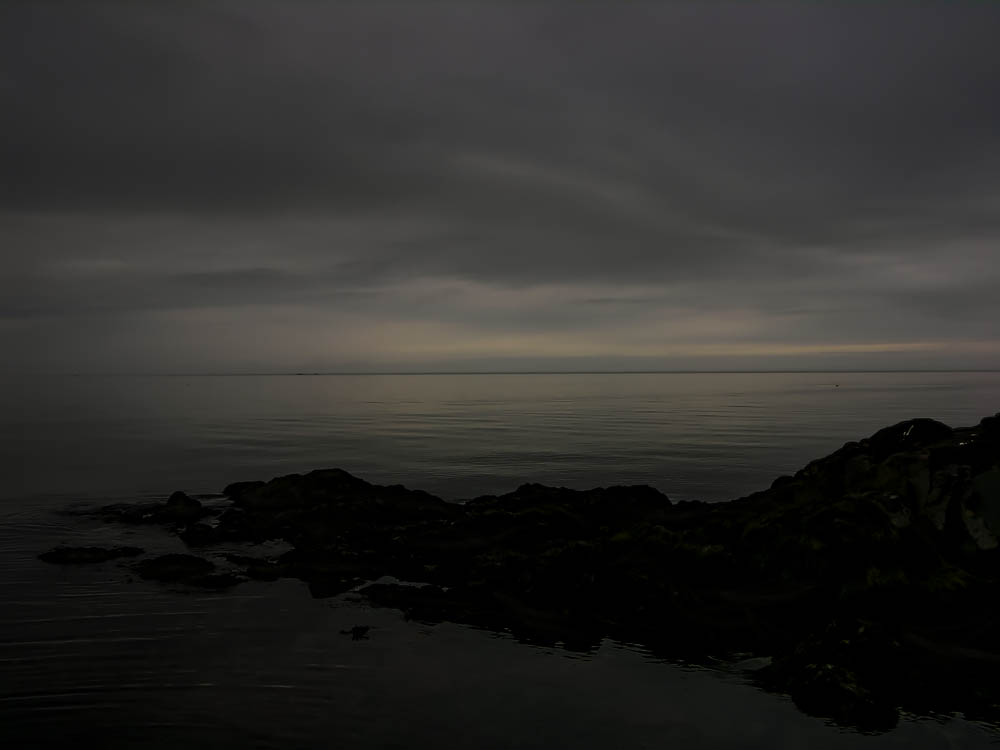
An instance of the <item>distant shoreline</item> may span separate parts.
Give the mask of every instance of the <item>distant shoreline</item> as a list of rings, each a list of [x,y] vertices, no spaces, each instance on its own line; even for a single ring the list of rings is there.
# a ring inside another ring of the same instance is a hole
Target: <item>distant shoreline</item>
[[[967,369],[854,369],[832,370],[793,369],[771,370],[570,370],[564,371],[550,370],[496,371],[317,371],[287,372],[176,372],[164,373],[142,372],[78,372],[8,373],[13,376],[36,377],[333,377],[366,376],[448,376],[467,375],[471,376],[526,375],[652,375],[721,374],[925,374],[1000,373],[1000,368]]]

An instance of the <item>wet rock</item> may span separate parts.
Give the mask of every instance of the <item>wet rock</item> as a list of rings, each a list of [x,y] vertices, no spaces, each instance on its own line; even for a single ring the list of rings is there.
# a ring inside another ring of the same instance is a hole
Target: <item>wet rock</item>
[[[223,491],[223,494],[233,500],[235,500],[246,494],[249,494],[264,486],[266,483],[262,481],[247,481],[243,482],[237,482],[226,486]]]
[[[983,418],[979,425],[983,432],[989,435],[996,435],[1000,434],[1000,412],[992,416]]]
[[[191,555],[172,553],[138,563],[135,568],[140,577],[144,579],[172,583],[180,583],[190,586],[217,590],[232,587],[246,579],[231,572],[217,573],[215,564],[208,560]]]
[[[192,507],[197,509],[201,509],[201,502],[192,498],[182,491],[174,491],[169,497],[165,504],[169,508],[187,508]]]
[[[827,627],[804,639],[789,653],[778,658],[755,674],[755,679],[768,688],[788,693],[799,708],[809,714],[826,718],[867,731],[887,731],[896,726],[899,717],[894,698],[899,692],[894,683],[905,678],[900,642],[890,629],[881,624],[865,620],[850,618],[830,623]]]
[[[401,609],[408,617],[427,622],[440,622],[446,620],[453,620],[465,622],[479,622],[482,618],[482,608],[476,605],[475,597],[463,596],[461,592],[447,592],[438,586],[377,583],[361,588],[358,592],[376,605]]]
[[[151,508],[149,516],[146,520],[159,523],[180,524],[193,524],[210,512],[202,506],[201,502],[180,491],[173,492],[166,502]]]
[[[170,495],[166,502],[157,504],[144,503],[134,504],[117,504],[106,506],[100,509],[99,514],[103,519],[136,524],[179,524],[194,523],[209,513],[200,501],[178,491]]]
[[[157,509],[163,506],[156,504],[145,503],[133,504],[124,504],[120,503],[102,507],[97,513],[99,517],[108,522],[112,521],[129,524],[158,523],[162,520],[157,513]]]
[[[1000,468],[993,468],[971,479],[968,495],[964,498],[963,521],[978,550],[995,550],[998,546],[998,536],[1000,536]]]
[[[953,430],[946,425],[933,419],[920,418],[908,420],[880,430],[862,443],[876,461],[880,461],[897,452],[908,451],[947,440],[952,436]]]
[[[111,548],[91,547],[68,547],[64,546],[55,548],[38,556],[40,560],[58,564],[86,564],[104,562],[112,559],[137,556],[145,553],[142,548],[127,546],[120,546]]]
[[[369,637],[370,626],[364,625],[365,626],[358,625],[360,626],[353,626],[352,628],[340,631],[342,635],[351,635],[353,641],[363,640]]]
[[[306,582],[313,597],[335,596],[384,575],[430,585],[372,584],[360,590],[370,601],[431,622],[449,620],[506,630],[527,641],[589,649],[606,637],[647,644],[663,657],[691,659],[727,653],[775,657],[759,678],[773,689],[790,693],[803,710],[854,726],[881,731],[894,723],[896,706],[924,709],[946,705],[955,710],[1000,704],[988,634],[1000,632],[1000,617],[984,604],[1000,595],[1000,414],[957,431],[931,419],[909,419],[853,442],[750,495],[727,503],[671,502],[665,495],[647,486],[611,487],[580,491],[528,483],[505,495],[480,497],[459,505],[401,485],[377,486],[339,469],[328,469],[227,486],[230,503],[213,527],[202,521],[207,509],[181,492],[162,506],[118,507],[109,515],[117,520],[167,523],[191,546],[284,540],[294,548],[276,560],[229,556],[248,578],[294,576]],[[217,574],[209,561],[182,555],[147,561],[144,577],[220,586],[241,580],[233,574]],[[964,680],[942,692],[950,662],[937,652],[962,656]],[[916,633],[900,650],[898,633]]]
[[[179,533],[180,538],[189,546],[203,546],[217,543],[220,539],[220,535],[214,527],[204,523],[196,523],[187,526],[183,531]]]
[[[226,559],[230,562],[243,568],[244,575],[252,579],[270,581],[289,574],[288,566],[273,560],[235,554],[226,554]]]
[[[191,555],[173,553],[142,561],[136,565],[136,570],[143,579],[157,580],[167,582],[187,582],[192,579],[210,574],[214,571],[215,566],[211,561]]]
[[[803,711],[808,714],[831,719],[842,725],[855,726],[864,731],[883,732],[891,730],[897,725],[899,717],[897,709],[891,702],[874,697],[871,692],[859,683],[857,675],[844,667],[835,664],[811,662],[800,667],[790,688],[793,701]]]
[[[211,574],[194,576],[186,579],[183,582],[189,585],[196,586],[201,588],[219,590],[229,588],[238,585],[247,579],[230,572],[225,573]]]
[[[326,577],[319,577],[308,580],[308,589],[311,596],[316,599],[324,599],[338,596],[354,588],[364,582],[360,579],[354,578],[343,578],[332,576]]]

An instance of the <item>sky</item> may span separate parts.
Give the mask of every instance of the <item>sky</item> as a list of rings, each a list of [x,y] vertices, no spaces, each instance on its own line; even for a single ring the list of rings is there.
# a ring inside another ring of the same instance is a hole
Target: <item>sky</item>
[[[1000,368],[1000,2],[966,2],[443,2],[17,2],[5,0],[0,7],[0,340],[7,369],[29,372],[186,372],[891,369]]]

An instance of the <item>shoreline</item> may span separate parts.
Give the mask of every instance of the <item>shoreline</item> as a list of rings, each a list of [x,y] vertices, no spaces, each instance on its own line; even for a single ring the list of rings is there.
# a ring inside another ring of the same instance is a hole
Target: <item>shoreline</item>
[[[333,596],[386,576],[423,585],[369,584],[360,590],[373,604],[398,608],[417,620],[461,622],[510,632],[522,640],[588,652],[605,637],[640,643],[666,658],[696,662],[748,654],[773,660],[752,676],[760,687],[790,695],[802,711],[867,731],[885,731],[897,723],[899,709],[920,713],[958,711],[989,722],[1000,721],[1000,690],[992,684],[1000,654],[994,642],[1000,622],[986,604],[1000,592],[1000,415],[954,430],[934,420],[908,420],[851,443],[758,493],[723,503],[672,502],[647,485],[579,491],[527,483],[511,493],[451,503],[419,490],[372,485],[337,468],[227,486],[225,510],[212,510],[179,491],[163,504],[108,506],[99,514],[108,521],[165,525],[195,551],[211,554],[214,545],[281,539],[293,549],[275,558],[229,555],[220,573],[213,561],[192,554],[140,560],[134,568],[144,578],[222,589],[248,579],[301,578],[316,597]]]

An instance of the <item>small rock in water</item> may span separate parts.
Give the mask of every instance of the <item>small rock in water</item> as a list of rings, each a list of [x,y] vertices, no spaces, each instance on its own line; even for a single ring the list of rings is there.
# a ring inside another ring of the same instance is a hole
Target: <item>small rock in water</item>
[[[352,636],[352,640],[358,640],[367,639],[370,630],[370,626],[362,626],[358,625],[346,630],[341,630],[341,634]]]
[[[231,572],[215,573],[215,565],[211,561],[192,555],[173,553],[140,562],[135,568],[143,579],[184,584],[209,589],[221,589],[231,587],[242,582],[246,579]]]
[[[176,491],[169,497],[164,506],[158,509],[157,514],[162,521],[197,521],[204,513],[204,509],[200,501],[190,497],[182,491]]]
[[[171,582],[176,581],[186,581],[194,577],[208,575],[216,568],[213,563],[205,559],[191,555],[171,553],[141,562],[135,567],[141,578]]]

